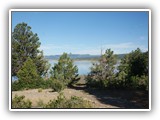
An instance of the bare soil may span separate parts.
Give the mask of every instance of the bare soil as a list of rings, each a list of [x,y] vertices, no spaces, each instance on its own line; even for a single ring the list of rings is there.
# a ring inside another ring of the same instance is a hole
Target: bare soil
[[[132,92],[134,91],[115,91],[109,90],[103,91],[94,89],[90,90],[89,89],[87,93],[85,90],[79,90],[68,88],[64,90],[63,91],[63,92],[66,98],[70,98],[72,96],[76,96],[81,97],[85,100],[87,100],[91,102],[94,108],[129,108],[127,109],[133,108],[134,110],[134,108],[138,109],[139,108],[144,108],[142,109],[148,108],[148,100],[146,94],[142,91]],[[33,107],[38,107],[37,104],[37,102],[42,101],[46,104],[47,103],[51,100],[56,99],[59,94],[59,93],[51,91],[53,90],[51,89],[46,89],[41,91],[43,92],[38,92],[38,89],[33,89],[31,90],[17,91],[13,91],[12,94],[12,98],[17,94],[18,96],[23,95],[26,97],[24,98],[31,100],[32,102]]]
[[[56,99],[59,94],[58,92],[53,92],[52,89],[46,89],[41,91],[43,92],[38,92],[38,89],[32,89],[32,90],[16,91],[12,92],[12,98],[17,94],[18,96],[23,95],[26,97],[24,98],[31,100],[32,102],[33,107],[37,107],[37,102],[41,100],[45,103],[47,103],[51,100]],[[97,96],[91,95],[88,93],[82,90],[78,90],[72,89],[66,88],[68,89],[63,90],[63,92],[66,98],[70,98],[72,96],[76,96],[81,97],[85,100],[87,100],[91,102],[93,106],[93,107],[98,108],[116,108],[118,107],[107,104],[102,103],[95,97]]]

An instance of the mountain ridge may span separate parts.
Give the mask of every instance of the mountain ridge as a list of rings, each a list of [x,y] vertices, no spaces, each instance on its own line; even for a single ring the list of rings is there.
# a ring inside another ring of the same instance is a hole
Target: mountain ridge
[[[95,60],[100,58],[101,55],[97,55],[83,54],[68,54],[71,59],[81,59],[79,60],[84,59],[95,59]],[[61,55],[48,55],[44,56],[46,59],[53,59],[58,60]],[[126,54],[116,54],[118,59],[122,59]]]

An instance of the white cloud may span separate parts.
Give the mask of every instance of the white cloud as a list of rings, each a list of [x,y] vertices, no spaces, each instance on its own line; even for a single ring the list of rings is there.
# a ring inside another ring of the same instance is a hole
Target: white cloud
[[[127,53],[131,52],[131,51],[136,49],[139,48],[143,51],[147,51],[149,49],[147,48],[143,45],[136,44],[134,43],[129,42],[127,43],[113,44],[104,45],[102,46],[103,50],[105,50],[111,48],[112,51],[113,49],[114,53],[119,54],[123,53]]]
[[[99,55],[101,54],[101,50],[102,48],[102,53],[104,53],[106,49],[110,49],[109,48],[114,51],[115,54],[127,53],[131,52],[131,51],[136,49],[139,48],[143,51],[147,51],[149,49],[143,45],[139,45],[134,43],[128,42],[128,43],[112,44],[107,44],[100,46],[95,46],[97,47],[93,46],[94,47],[90,46],[88,47],[85,45],[79,45],[73,46],[68,44],[64,45],[59,45],[51,44],[43,45],[39,48],[42,50],[43,50],[45,55],[49,55],[62,54],[64,52],[70,53],[71,52],[73,54],[86,54]]]

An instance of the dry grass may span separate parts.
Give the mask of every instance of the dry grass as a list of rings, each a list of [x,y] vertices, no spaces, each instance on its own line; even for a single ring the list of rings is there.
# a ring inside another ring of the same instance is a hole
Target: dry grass
[[[31,102],[32,100],[32,105],[33,107],[37,107],[37,104],[40,100],[43,101],[44,104],[48,103],[51,100],[56,99],[59,94],[58,92],[52,92],[52,89],[45,89],[41,92],[38,92],[38,89],[34,89],[30,90],[18,91],[13,91],[12,93],[12,97],[13,97],[17,94],[18,96],[23,95],[24,95],[26,99],[30,99]],[[86,92],[82,90],[69,89],[65,89],[64,91],[63,89],[63,92],[66,98],[70,98],[71,96],[75,96],[82,97],[83,99],[88,101],[92,103],[93,107],[98,108],[118,108],[115,106],[111,105],[102,103],[93,95],[91,95]]]

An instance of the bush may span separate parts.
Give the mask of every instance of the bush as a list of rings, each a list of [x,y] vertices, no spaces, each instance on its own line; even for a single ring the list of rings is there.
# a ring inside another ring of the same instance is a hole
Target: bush
[[[17,74],[18,80],[18,88],[24,89],[27,88],[27,89],[32,88],[39,88],[39,87],[43,82],[42,78],[40,77],[37,71],[36,65],[34,64],[31,58],[28,58],[24,64],[18,72]]]
[[[57,80],[53,80],[52,85],[53,92],[54,91],[59,92],[63,90],[64,90],[65,86],[64,85],[61,81]]]
[[[136,76],[132,76],[131,79],[131,88],[136,89],[148,90],[148,85],[149,87],[148,80],[150,78],[147,78],[149,77],[144,75],[140,77]]]
[[[47,79],[49,80],[44,80],[44,83],[42,87],[43,89],[52,88],[52,86],[53,80],[51,79]]]
[[[73,96],[71,96],[71,98],[69,100],[68,99],[66,104],[68,108],[91,108],[92,107],[90,102],[82,99],[81,97]]]
[[[42,108],[46,105],[44,103],[40,98],[39,101],[37,103],[37,107]]]
[[[53,80],[49,79],[51,80],[43,80],[41,77],[40,79],[36,81],[31,83],[32,84],[25,85],[24,82],[18,80],[13,82],[12,83],[12,91],[24,90],[25,88],[25,90],[28,89],[33,89],[40,88],[45,89],[52,88],[52,86]]]
[[[11,87],[12,91],[16,91],[24,89],[23,88],[23,84],[20,84],[18,80],[13,82],[12,81],[12,86]]]
[[[40,88],[39,87],[38,92],[42,92],[42,90],[44,89]]]
[[[25,96],[19,96],[15,95],[15,96],[12,100],[12,108],[31,108],[32,104],[33,103],[29,100],[24,101],[26,100],[24,100]]]
[[[64,93],[60,93],[58,97],[56,98],[58,99],[52,100],[44,107],[47,108],[91,108],[92,107],[90,102],[82,99],[81,97],[73,96],[72,95],[70,99],[66,99],[66,97],[62,94]]]

